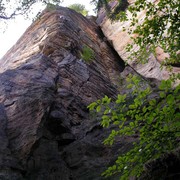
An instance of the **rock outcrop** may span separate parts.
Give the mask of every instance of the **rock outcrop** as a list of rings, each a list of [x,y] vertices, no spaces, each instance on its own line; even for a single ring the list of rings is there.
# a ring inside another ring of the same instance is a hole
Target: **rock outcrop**
[[[103,34],[100,28],[92,18],[88,19],[72,10],[60,6],[50,10],[46,9],[38,19],[28,28],[24,34],[0,61],[0,180],[102,180],[101,174],[108,166],[113,164],[118,154],[124,153],[132,146],[132,142],[136,141],[138,137],[120,137],[115,145],[109,147],[102,144],[103,141],[111,131],[111,128],[107,129],[103,129],[100,125],[99,117],[95,117],[89,113],[87,106],[92,102],[107,95],[114,99],[118,93],[127,91],[124,87],[124,80],[129,73],[137,73],[129,66],[125,66],[124,62],[106,39]],[[88,47],[93,53],[92,60],[87,62],[82,57],[84,47]],[[169,162],[169,157],[175,157],[171,153],[165,162]],[[120,179],[115,176],[110,178],[112,180]],[[172,175],[170,170],[166,175]],[[167,171],[163,167],[162,173]]]
[[[139,73],[143,76],[149,78],[153,78],[157,80],[168,79],[170,74],[170,73],[165,67],[161,70],[161,63],[167,56],[168,58],[168,54],[164,53],[162,49],[158,47],[156,48],[156,52],[157,56],[155,57],[152,53],[149,57],[149,59],[147,63],[143,64],[139,63],[138,59],[130,60],[129,55],[130,57],[130,52],[126,52],[126,47],[127,45],[132,43],[132,41],[128,32],[123,30],[123,27],[129,28],[131,23],[128,21],[123,22],[117,21],[112,22],[107,16],[106,10],[102,7],[101,9],[98,13],[97,23],[99,24],[102,30],[108,41],[112,44],[114,48],[122,59],[125,61]],[[144,11],[137,13],[137,18],[140,19],[140,23],[142,22],[145,17],[145,11]],[[177,67],[174,66],[171,73],[180,73],[180,69],[177,65]],[[115,0],[110,3],[110,5],[112,9],[117,5],[117,1]],[[128,4],[130,5],[134,3],[134,0],[127,0]],[[134,49],[137,49],[137,46],[133,46]]]
[[[119,152],[124,152],[134,140],[133,138],[127,139],[122,138],[118,141],[117,145],[112,148],[107,147],[102,144],[103,140],[112,129],[103,130],[98,121],[89,114],[87,107],[88,104],[106,95],[115,97],[119,90],[118,79],[124,68],[124,63],[108,43],[104,41],[104,37],[99,27],[91,20],[89,20],[74,11],[61,7],[54,10],[45,10],[40,18],[31,25],[20,39],[7,53],[0,61],[0,169],[0,180],[19,180],[23,179],[38,180],[94,180],[102,179],[100,175],[114,160]],[[81,57],[84,45],[92,49],[94,53],[93,60],[87,64]],[[127,67],[132,71],[131,67]],[[119,151],[117,147],[121,147]]]

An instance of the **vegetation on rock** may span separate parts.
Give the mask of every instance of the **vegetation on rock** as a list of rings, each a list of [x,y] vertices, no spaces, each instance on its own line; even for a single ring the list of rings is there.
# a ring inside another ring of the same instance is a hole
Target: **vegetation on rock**
[[[111,176],[117,173],[120,173],[121,179],[126,179],[129,177],[138,177],[142,175],[144,163],[158,158],[179,146],[180,128],[180,85],[174,86],[174,82],[180,79],[180,74],[174,74],[167,80],[163,80],[157,89],[155,90],[149,87],[145,88],[140,87],[140,80],[138,77],[130,75],[127,79],[129,83],[128,88],[132,89],[132,94],[119,94],[115,101],[106,96],[102,99],[92,103],[87,107],[92,111],[94,111],[101,116],[101,124],[104,128],[113,125],[114,128],[108,137],[104,142],[105,145],[112,145],[118,138],[118,136],[133,136],[137,137],[137,141],[133,143],[133,148],[126,153],[118,157],[114,165],[108,168],[102,175],[106,177]],[[131,22],[129,29],[123,28],[127,30],[132,37],[133,43],[127,46],[127,51],[131,52],[130,55],[132,59],[134,58],[138,60],[142,63],[146,63],[150,54],[155,53],[155,49],[158,47],[162,48],[169,56],[163,64],[170,65],[180,63],[179,58],[180,36],[179,30],[180,24],[179,18],[180,2],[176,0],[168,2],[163,0],[154,3],[150,1],[137,0],[124,12],[125,8],[121,8],[123,0],[119,0],[119,4],[112,11],[108,5],[109,0],[102,0],[98,1],[94,0],[97,5],[98,9],[102,6],[106,8],[110,18],[114,20],[127,21],[127,20]],[[143,21],[140,23],[141,19],[139,19],[138,15],[141,11],[145,11],[146,15]],[[134,44],[139,48],[133,49]],[[137,36],[133,37],[134,33]]]
[[[124,154],[119,156],[114,165],[108,168],[102,175],[106,176],[110,176],[116,173],[121,173],[121,179],[126,179],[131,176],[139,177],[142,173],[144,164],[150,160],[155,159],[159,157],[163,154],[168,152],[178,147],[178,138],[180,135],[180,85],[172,89],[172,81],[170,80],[165,81],[164,79],[159,87],[159,91],[155,93],[150,87],[144,89],[140,89],[139,85],[140,79],[136,76],[130,76],[126,79],[129,83],[127,87],[133,90],[131,96],[126,94],[119,94],[116,100],[114,101],[106,96],[102,99],[95,102],[89,105],[88,108],[92,111],[96,111],[102,117],[101,125],[106,128],[113,124],[114,128],[108,137],[104,142],[105,145],[112,145],[118,138],[118,136],[124,137],[125,136],[134,136],[138,138],[137,142],[134,142],[131,150]]]
[[[94,56],[94,52],[91,48],[86,45],[84,45],[82,49],[81,57],[85,62],[89,63],[93,60]]]
[[[88,11],[85,7],[84,5],[80,4],[71,4],[73,5],[67,6],[71,9],[72,9],[81,14],[84,16],[88,15]]]
[[[128,88],[132,89],[131,95],[125,94],[119,94],[115,101],[105,96],[104,98],[93,103],[88,106],[91,111],[95,111],[100,114],[102,118],[101,125],[104,127],[108,127],[113,124],[115,128],[104,142],[107,145],[112,145],[119,136],[137,136],[137,141],[133,143],[133,146],[131,150],[124,154],[119,156],[114,165],[108,168],[103,174],[105,176],[110,176],[116,173],[121,173],[121,179],[127,179],[127,177],[132,176],[139,177],[143,171],[143,165],[149,161],[155,159],[179,146],[180,128],[180,85],[173,86],[175,81],[180,78],[179,74],[177,75],[173,75],[170,79],[162,81],[155,93],[150,87],[144,88],[139,87],[140,79],[135,76],[130,76],[126,79],[129,83]],[[108,4],[109,0],[92,0],[97,4],[98,10],[101,6],[105,6],[109,13],[109,17],[115,20],[119,20],[123,21],[130,20],[131,24],[128,30],[131,35],[136,34],[136,38],[132,37],[133,43],[127,47],[127,51],[132,51],[133,45],[137,45],[138,47],[135,51],[131,53],[131,57],[140,60],[140,62],[146,62],[150,53],[156,53],[155,51],[156,47],[160,47],[169,54],[169,58],[167,58],[165,64],[171,65],[180,63],[179,59],[180,35],[179,31],[180,23],[179,10],[180,12],[180,1],[178,0],[168,1],[160,0],[155,4],[150,1],[138,0],[125,11],[127,3],[124,3],[122,9],[122,2],[126,2],[128,1],[119,0],[119,6],[118,4],[112,12]],[[61,0],[44,0],[40,1],[28,0],[18,0],[14,5],[14,1],[9,0],[9,1],[2,0],[0,3],[0,20],[6,20],[11,19],[18,15],[28,15],[32,8],[37,2],[41,2],[43,4],[54,4],[62,2]],[[87,46],[84,46],[80,57],[87,62],[90,62],[94,56],[93,50]],[[139,24],[140,19],[138,18],[137,14],[143,10],[147,13],[141,24]],[[8,8],[10,4],[12,4],[12,8]],[[127,16],[127,12],[131,14],[131,16]]]

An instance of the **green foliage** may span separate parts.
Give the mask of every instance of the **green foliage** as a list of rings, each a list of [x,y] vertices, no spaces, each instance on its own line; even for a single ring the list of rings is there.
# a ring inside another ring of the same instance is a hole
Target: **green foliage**
[[[69,7],[69,8],[74,10],[79,13],[85,16],[88,15],[88,10],[86,10],[84,5],[80,4],[73,4],[67,7]]]
[[[106,128],[113,124],[115,128],[112,131],[104,142],[105,145],[112,145],[115,141],[118,136],[138,136],[138,141],[133,143],[133,148],[126,153],[118,157],[114,165],[108,168],[102,175],[106,177],[111,176],[114,174],[119,173],[121,174],[121,178],[126,180],[131,176],[135,177],[139,177],[143,171],[143,166],[147,161],[158,158],[163,154],[168,152],[172,150],[178,146],[178,140],[176,139],[180,137],[180,84],[176,88],[172,88],[172,80],[163,80],[159,87],[159,90],[157,98],[152,98],[154,93],[148,86],[145,90],[139,89],[139,78],[131,75],[127,79],[128,83],[128,88],[132,89],[132,95],[133,96],[129,97],[125,94],[121,95],[121,94],[118,95],[116,100],[114,101],[106,96],[102,99],[95,102],[89,105],[88,108],[92,111],[96,111],[102,118],[101,125]]]
[[[102,175],[106,177],[117,173],[121,173],[121,179],[127,179],[131,176],[139,177],[142,173],[144,164],[149,161],[155,159],[179,146],[178,139],[180,136],[180,85],[174,86],[174,82],[178,79],[180,79],[180,74],[174,75],[173,73],[170,79],[162,81],[156,94],[150,88],[140,89],[139,86],[140,79],[134,76],[131,76],[127,78],[128,83],[127,88],[131,88],[132,92],[130,96],[123,94],[118,95],[117,99],[113,101],[106,96],[102,99],[95,102],[89,105],[89,109],[99,114],[102,119],[100,124],[104,127],[108,127],[113,124],[115,128],[112,131],[108,138],[103,143],[107,145],[112,145],[119,136],[138,136],[138,141],[133,143],[133,148],[126,153],[118,157],[114,165],[108,168]],[[149,55],[152,53],[156,55],[155,49],[158,47],[162,48],[169,56],[164,63],[167,65],[180,64],[179,58],[180,36],[179,28],[180,26],[180,0],[169,0],[171,1],[160,0],[155,3],[151,1],[137,0],[127,8],[128,4],[126,0],[118,0],[119,4],[112,10],[108,5],[111,0],[92,0],[97,4],[97,8],[100,9],[103,5],[106,9],[111,20],[128,21],[130,22],[130,26],[122,28],[125,30],[131,35],[133,42],[127,46],[126,50],[130,52],[130,58],[133,59],[139,60],[140,63],[146,63],[149,59]],[[142,20],[138,14],[143,11],[145,12],[145,16]],[[133,48],[135,44],[137,48]],[[126,16],[128,12],[130,15]]]
[[[81,56],[81,57],[85,62],[90,63],[93,59],[95,55],[94,56],[94,51],[89,47],[86,45],[84,45],[82,49]]]

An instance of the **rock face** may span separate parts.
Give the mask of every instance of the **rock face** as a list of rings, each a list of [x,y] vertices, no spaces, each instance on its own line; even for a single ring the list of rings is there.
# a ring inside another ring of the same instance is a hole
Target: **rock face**
[[[23,179],[38,180],[83,180],[102,179],[100,175],[110,163],[114,161],[118,150],[117,146],[121,147],[120,151],[124,152],[134,139],[121,139],[114,148],[110,148],[103,145],[101,143],[111,129],[103,130],[98,121],[89,114],[87,107],[88,104],[106,95],[115,97],[118,92],[118,79],[124,68],[124,63],[104,39],[104,37],[99,27],[92,21],[87,19],[74,11],[61,7],[54,10],[45,10],[42,15],[36,22],[31,25],[20,39],[7,53],[0,61],[0,169],[0,180],[19,180]],[[94,59],[87,64],[81,57],[84,45],[90,47],[94,53]]]
[[[130,27],[130,23],[129,21],[121,22],[119,21],[113,22],[106,16],[106,12],[103,8],[99,11],[98,15],[97,22],[100,26],[104,34],[107,38],[108,41],[112,43],[113,46],[121,58],[125,61],[139,73],[143,76],[149,78],[154,78],[158,80],[166,79],[168,78],[170,73],[164,67],[161,71],[160,64],[167,56],[168,58],[168,54],[164,53],[162,49],[158,47],[156,48],[156,52],[157,56],[155,57],[152,53],[149,58],[148,63],[144,64],[142,64],[138,63],[138,60],[129,60],[128,56],[131,54],[126,51],[126,47],[127,45],[132,43],[132,39],[131,41],[130,36],[127,32],[128,31],[123,31],[123,27],[129,28]],[[139,13],[138,12],[137,16],[141,21],[139,22],[142,22],[145,16],[145,11],[143,11]],[[175,73],[180,73],[180,69],[177,65],[177,67],[173,67],[172,72]],[[116,6],[117,2],[116,0],[109,3],[112,8]],[[129,5],[133,4],[136,1],[132,0],[128,0]],[[133,46],[134,49],[138,48],[136,47],[138,46]],[[154,2],[154,0],[151,1]]]

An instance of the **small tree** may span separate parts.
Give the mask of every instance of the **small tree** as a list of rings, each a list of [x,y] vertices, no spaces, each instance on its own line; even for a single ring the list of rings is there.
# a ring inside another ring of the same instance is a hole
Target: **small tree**
[[[81,14],[84,16],[88,15],[88,10],[86,10],[85,6],[81,4],[73,4],[69,6],[67,6],[71,9],[72,9]]]

